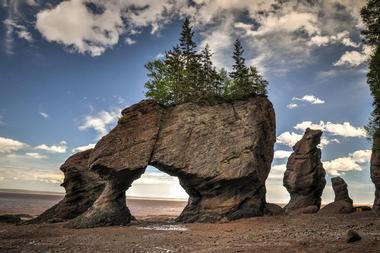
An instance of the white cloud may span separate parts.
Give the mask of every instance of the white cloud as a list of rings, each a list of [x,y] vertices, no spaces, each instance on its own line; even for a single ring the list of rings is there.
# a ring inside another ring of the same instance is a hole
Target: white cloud
[[[42,159],[49,158],[45,155],[43,155],[38,153],[30,152],[32,153],[28,153],[24,154],[28,157],[29,157],[37,159]]]
[[[326,122],[320,121],[319,123],[315,124],[310,121],[305,121],[296,125],[294,128],[298,130],[304,131],[308,128],[321,130],[333,135],[347,137],[366,137],[367,133],[364,127],[356,127],[352,126],[349,122],[338,123]]]
[[[292,151],[278,150],[277,149],[274,153],[274,159],[283,159],[287,158],[291,155]]]
[[[90,115],[86,116],[84,121],[82,125],[79,126],[79,130],[82,130],[93,129],[98,132],[98,138],[100,138],[105,135],[107,134],[110,129],[115,123],[119,117],[120,113],[120,109],[114,109],[116,110],[108,111],[102,111],[95,115]]]
[[[39,112],[39,113],[43,118],[47,118],[50,116],[48,114],[43,112]]]
[[[40,169],[31,169],[24,167],[17,167],[4,165],[0,169],[0,173],[4,179],[3,178],[4,184],[6,180],[9,184],[13,184],[11,185],[20,184],[25,185],[29,183],[34,183],[36,182],[40,184],[45,183],[58,185],[62,183],[64,178],[63,174],[57,169],[56,171],[52,171]]]
[[[286,164],[282,164],[278,165],[275,165],[271,167],[271,170],[268,176],[268,181],[273,180],[282,180],[284,176],[284,174],[286,170]]]
[[[92,143],[89,144],[84,146],[79,146],[73,149],[72,148],[72,152],[80,152],[90,149],[94,148],[96,144]]]
[[[292,132],[291,133],[287,131],[283,133],[277,137],[277,143],[284,144],[290,147],[292,147],[301,139],[303,135]]]
[[[287,108],[292,109],[300,107],[299,106],[299,105],[295,103],[291,103],[287,105]]]
[[[344,174],[345,172],[352,171],[362,171],[362,166],[363,166],[370,161],[371,154],[371,150],[358,150],[351,154],[350,154],[346,157],[342,157],[329,161],[327,161],[323,162],[324,167],[327,172],[331,175],[335,176]]]
[[[363,49],[360,51],[347,51],[342,55],[338,61],[333,64],[335,66],[356,67],[362,64],[367,62],[368,59],[372,52],[373,48],[368,46],[363,46]]]
[[[313,95],[305,95],[301,98],[293,97],[292,100],[295,101],[303,101],[307,102],[311,104],[324,104],[325,102],[325,101]]]
[[[23,149],[27,148],[29,146],[25,143],[21,142],[17,140],[9,139],[11,138],[0,137],[0,153],[8,153],[17,151]]]
[[[356,48],[360,46],[358,43],[353,42],[349,36],[350,35],[348,31],[344,31],[334,35],[326,36],[316,35],[312,37],[308,43],[309,46],[316,46],[318,47],[325,46],[337,43],[340,43],[348,47],[352,47]]]
[[[30,32],[28,32],[27,28],[23,25],[17,24],[15,20],[9,19],[5,19],[3,22],[7,30],[7,34],[9,32],[10,34],[15,33],[21,39],[23,39],[29,42],[32,42],[33,40],[32,36]]]
[[[35,147],[35,149],[42,150],[46,151],[50,153],[66,153],[67,147],[67,143],[65,141],[61,141],[58,145],[55,145],[49,146],[45,144],[39,145]]]
[[[133,38],[127,37],[125,40],[125,41],[128,45],[132,45],[136,43],[136,40],[131,39]]]
[[[67,46],[80,53],[88,53],[92,56],[99,56],[108,48],[113,46],[118,42],[120,33],[123,31],[123,22],[118,10],[105,9],[103,13],[99,14],[92,13],[86,6],[84,1],[80,0],[70,0],[68,1],[63,1],[53,8],[41,11],[37,14],[36,29],[49,41],[53,41]]]

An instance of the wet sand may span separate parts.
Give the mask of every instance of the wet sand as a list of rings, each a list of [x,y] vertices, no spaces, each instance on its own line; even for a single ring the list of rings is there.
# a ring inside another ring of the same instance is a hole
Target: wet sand
[[[0,252],[216,252],[307,252],[380,252],[380,217],[376,216],[371,212],[363,212],[345,215],[323,216],[317,214],[307,215],[268,217],[259,217],[234,221],[229,223],[211,224],[175,224],[170,218],[157,216],[152,219],[135,220],[131,225],[123,227],[107,227],[88,229],[71,229],[63,228],[64,223],[33,225],[20,225],[0,224]],[[345,243],[345,237],[348,229],[353,229],[360,233],[362,240],[354,243]]]

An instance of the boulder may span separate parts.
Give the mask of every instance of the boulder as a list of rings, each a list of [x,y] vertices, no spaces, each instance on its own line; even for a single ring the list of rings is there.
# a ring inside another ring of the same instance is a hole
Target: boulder
[[[322,131],[318,130],[312,130],[308,128],[301,140],[297,142],[293,148],[293,152],[288,160],[284,176],[283,183],[290,195],[290,201],[284,208],[286,213],[294,212],[299,213],[315,213],[320,209],[321,201],[321,196],[326,183],[325,176],[325,172],[321,160],[321,150],[317,147],[321,139]]]
[[[342,213],[350,213],[356,211],[353,207],[353,201],[349,196],[346,182],[340,177],[333,177],[335,178],[331,178],[332,186],[334,191],[335,197],[335,201],[327,205],[320,210],[321,213],[335,214]]]
[[[151,101],[144,101],[124,110],[117,126],[97,144],[89,160],[90,169],[106,181],[106,188],[100,197],[88,211],[70,222],[68,226],[78,228],[111,225],[124,225],[130,222],[131,215],[125,203],[125,191],[130,187],[131,183],[143,174],[147,166],[151,165],[168,174],[179,178],[180,183],[189,195],[188,203],[176,221],[183,222],[211,222],[263,215],[265,210],[265,181],[270,170],[273,157],[273,146],[275,142],[275,117],[272,105],[266,97],[258,96],[232,102],[220,102],[211,104],[206,102],[188,103],[175,106],[163,107]]]
[[[88,165],[88,159],[92,151],[93,150],[87,150],[73,155],[67,159],[60,169],[64,174],[64,182],[60,185],[65,188],[66,193],[64,197],[60,202],[44,212],[36,218],[26,222],[29,223],[54,222],[59,222],[75,218],[86,211],[90,207],[92,206],[95,201],[103,191],[104,187],[104,183],[97,174],[89,170]]]
[[[272,216],[283,215],[285,214],[284,209],[280,206],[276,204],[270,203],[266,203],[265,211],[265,215]]]
[[[375,142],[372,151],[370,166],[370,169],[371,179],[375,186],[375,198],[372,209],[373,210],[377,212],[380,212],[380,149],[376,146],[380,146],[380,144],[376,144]]]

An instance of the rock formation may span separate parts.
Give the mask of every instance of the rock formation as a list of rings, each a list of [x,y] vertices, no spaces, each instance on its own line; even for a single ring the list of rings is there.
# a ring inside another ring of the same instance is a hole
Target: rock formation
[[[258,96],[235,102],[205,103],[189,103],[168,107],[163,107],[151,101],[144,101],[124,110],[117,126],[98,142],[89,159],[90,168],[106,181],[105,190],[88,211],[70,222],[67,226],[78,228],[108,225],[123,225],[129,223],[131,215],[125,203],[125,192],[130,186],[132,182],[143,174],[147,166],[151,165],[168,174],[179,178],[180,183],[189,195],[188,203],[177,220],[181,222],[214,222],[220,220],[229,220],[252,216],[263,215],[265,207],[265,181],[269,173],[273,156],[273,146],[275,142],[275,117],[272,105],[265,97]]]
[[[375,186],[375,198],[372,210],[379,212],[380,212],[380,149],[376,149],[375,145],[374,143],[374,148],[372,149],[371,162],[370,167],[371,179]]]
[[[340,177],[333,177],[335,178],[331,178],[332,186],[334,191],[335,197],[335,198],[334,202],[330,203],[320,210],[321,213],[330,213],[328,214],[337,213],[350,213],[354,211],[353,205],[353,201],[349,196],[346,182]]]
[[[27,222],[28,223],[51,222],[58,222],[74,218],[83,213],[90,207],[103,191],[105,183],[100,180],[99,176],[88,169],[88,158],[92,151],[93,150],[87,150],[73,155],[67,159],[60,169],[64,174],[64,181],[62,184],[66,191],[65,197],[60,202],[44,212],[36,218]]]
[[[321,162],[321,150],[317,147],[321,139],[322,131],[318,130],[312,130],[308,128],[301,140],[297,142],[293,148],[294,151],[288,159],[287,168],[284,175],[283,184],[290,194],[291,199],[285,207],[286,214],[290,212],[311,213],[317,212],[320,208],[321,202],[321,196],[326,183],[325,176],[325,171]]]

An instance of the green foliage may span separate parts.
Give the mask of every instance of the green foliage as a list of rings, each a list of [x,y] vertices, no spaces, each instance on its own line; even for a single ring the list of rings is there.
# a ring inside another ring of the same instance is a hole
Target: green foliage
[[[380,45],[378,45],[375,52],[371,58],[369,65],[369,71],[367,75],[367,82],[369,85],[372,97],[373,97],[373,112],[372,110],[370,121],[367,127],[367,132],[368,130],[369,135],[374,137],[374,139],[380,139]]]
[[[370,136],[372,136],[374,148],[380,148],[380,80],[380,0],[368,0],[366,5],[361,11],[361,16],[363,21],[366,25],[367,30],[361,31],[364,36],[364,42],[367,44],[375,47],[375,50],[371,57],[369,64],[369,71],[367,75],[367,82],[369,85],[373,99],[373,110],[371,114],[370,122],[367,126],[367,130]]]
[[[208,45],[199,53],[197,51],[197,46],[193,39],[194,34],[188,18],[183,24],[178,46],[165,53],[164,59],[158,59],[148,63],[145,66],[148,72],[147,76],[149,79],[145,84],[147,91],[145,96],[165,105],[178,104],[193,101],[208,100],[216,100],[213,98],[219,98],[238,99],[253,95],[266,95],[267,83],[259,73],[255,67],[248,68],[242,55],[244,51],[238,39],[235,44],[234,57],[235,62],[232,73],[228,74],[226,70],[222,69],[218,72],[212,62],[212,53]]]
[[[363,21],[366,25],[367,29],[361,32],[364,36],[364,40],[367,44],[374,45],[379,45],[380,43],[380,0],[368,0],[367,5],[361,9],[361,16]]]

